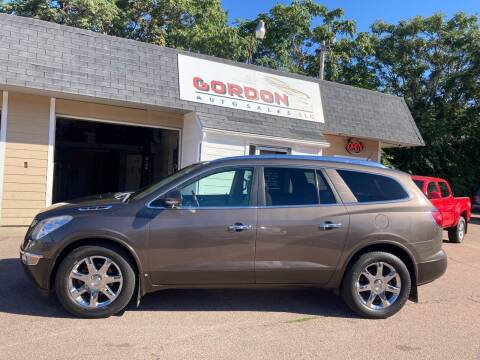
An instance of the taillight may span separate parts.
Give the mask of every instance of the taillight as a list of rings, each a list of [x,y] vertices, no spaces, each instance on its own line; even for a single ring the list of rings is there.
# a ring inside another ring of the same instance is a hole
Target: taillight
[[[432,210],[431,213],[434,220],[438,226],[442,227],[442,221],[443,219],[441,214],[442,213],[437,210]]]

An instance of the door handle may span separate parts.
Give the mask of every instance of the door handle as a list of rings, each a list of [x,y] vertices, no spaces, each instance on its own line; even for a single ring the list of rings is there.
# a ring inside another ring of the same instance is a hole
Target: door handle
[[[323,231],[339,228],[343,227],[341,223],[334,223],[327,221],[319,225],[319,229]]]
[[[238,232],[247,230],[251,230],[252,228],[252,226],[250,225],[245,225],[241,223],[235,223],[235,224],[228,226],[228,231],[234,232]]]

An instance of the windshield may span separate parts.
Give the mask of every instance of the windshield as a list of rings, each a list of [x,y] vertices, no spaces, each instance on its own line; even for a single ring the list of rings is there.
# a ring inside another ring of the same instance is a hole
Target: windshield
[[[148,185],[145,187],[138,190],[131,195],[129,199],[142,199],[151,194],[155,192],[162,187],[175,180],[181,177],[190,173],[199,167],[204,165],[204,163],[197,163],[188,166],[159,181],[159,182]]]

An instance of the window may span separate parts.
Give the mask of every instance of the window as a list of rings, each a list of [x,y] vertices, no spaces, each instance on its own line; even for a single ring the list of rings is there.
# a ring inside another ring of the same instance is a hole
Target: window
[[[338,170],[339,174],[355,196],[358,202],[363,203],[367,202],[390,201],[404,199],[408,197],[407,193],[397,181],[389,177],[385,176],[368,173],[345,170]]]
[[[196,180],[188,185],[180,187],[180,191],[182,195],[182,207],[226,207],[249,206],[251,187],[253,176],[253,169],[245,168],[241,169],[233,169],[217,172]]]
[[[444,182],[440,182],[437,184],[439,184],[441,195],[443,198],[451,196],[450,195],[450,191],[448,185]]]
[[[279,168],[268,167],[264,169],[265,195],[266,206],[302,205],[315,205],[319,204],[315,171],[309,169]]]
[[[275,155],[290,154],[292,149],[288,148],[283,148],[267,146],[257,145],[250,145],[249,148],[249,155]]]
[[[421,191],[423,191],[423,189],[424,181],[422,180],[413,180],[414,182]]]
[[[317,170],[317,176],[319,195],[320,200],[320,204],[332,204],[336,203],[336,199],[334,194],[332,190],[328,184],[322,172]]]
[[[438,190],[437,186],[435,182],[430,182],[427,187],[427,196],[428,196],[433,192],[438,192]]]

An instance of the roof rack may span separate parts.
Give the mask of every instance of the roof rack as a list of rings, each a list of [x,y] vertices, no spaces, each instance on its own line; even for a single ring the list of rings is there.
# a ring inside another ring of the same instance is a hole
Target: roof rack
[[[323,156],[301,155],[282,155],[251,155],[220,158],[212,161],[234,160],[255,159],[274,159],[297,160],[303,160],[316,161],[329,162],[349,164],[380,168],[388,168],[388,167],[380,163],[374,161],[357,159],[352,158],[348,157],[336,156]]]

